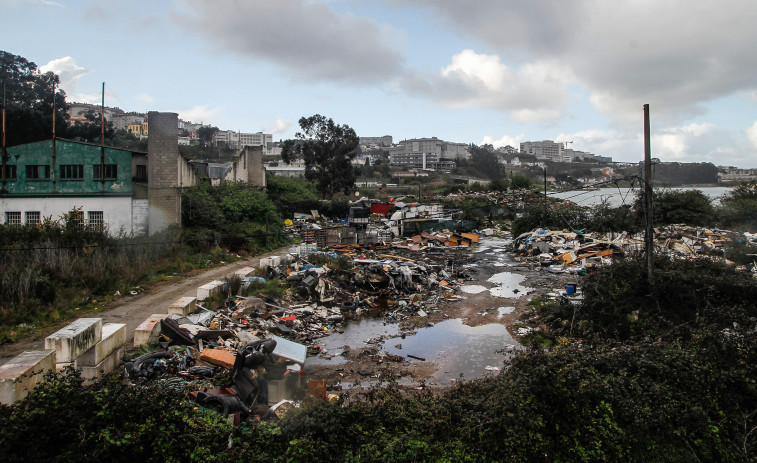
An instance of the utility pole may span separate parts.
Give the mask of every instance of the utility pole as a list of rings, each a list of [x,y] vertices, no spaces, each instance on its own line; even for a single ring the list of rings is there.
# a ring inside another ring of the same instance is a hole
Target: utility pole
[[[105,83],[104,81],[102,84],[102,92],[101,111],[100,118],[101,130],[100,163],[100,171],[101,191],[105,192],[105,119],[104,115],[105,109],[104,103]]]
[[[653,193],[652,184],[652,167],[650,137],[650,127],[649,104],[644,104],[643,108],[644,114],[644,138],[645,160],[644,170],[645,198],[645,211],[646,215],[645,238],[645,244],[647,259],[647,266],[648,280],[650,287],[653,283],[653,268],[654,246],[653,219],[653,206],[652,197]]]
[[[547,203],[547,172],[546,163],[545,166],[543,170],[544,192],[544,198],[545,206]]]
[[[7,157],[6,148],[6,134],[5,130],[6,120],[5,122],[6,113],[5,104],[6,106],[5,81],[2,82],[2,100],[0,105],[1,131],[1,136],[2,164],[0,170],[0,175],[2,179],[2,188],[0,191],[5,192],[6,182]]]

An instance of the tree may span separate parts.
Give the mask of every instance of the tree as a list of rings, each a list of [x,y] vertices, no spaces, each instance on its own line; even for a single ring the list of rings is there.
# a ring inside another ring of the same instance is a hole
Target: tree
[[[683,224],[699,226],[705,226],[711,223],[715,218],[715,210],[710,199],[701,190],[692,190],[684,191],[664,189],[658,189],[653,192],[654,214],[653,220],[656,225]],[[640,193],[637,198],[634,206],[639,217],[643,217],[644,211],[642,204],[643,197]]]
[[[529,178],[519,174],[517,174],[512,177],[511,187],[513,190],[524,189],[529,189],[533,187],[533,181]]]
[[[297,133],[294,140],[287,140],[282,143],[282,159],[289,164],[293,159],[302,157],[305,164],[305,176],[309,181],[314,181],[318,192],[324,197],[330,197],[337,192],[342,191],[347,195],[354,186],[356,175],[351,162],[356,155],[356,150],[359,144],[359,139],[355,131],[347,125],[338,125],[331,119],[317,114],[308,118],[303,117],[298,121],[302,131]]]
[[[53,100],[56,108],[56,128],[59,134],[65,133],[68,117],[65,91],[58,89],[54,91],[60,83],[59,77],[51,72],[41,73],[35,63],[29,61],[22,57],[0,50],[0,81],[5,82],[6,92],[6,141],[9,146],[43,140],[52,138],[52,126]]]
[[[204,147],[209,147],[215,133],[220,130],[216,127],[206,126],[202,126],[197,129],[197,134],[201,144]]]
[[[87,122],[75,123],[68,127],[65,132],[65,137],[74,140],[89,142],[99,142],[102,134],[101,122],[99,114],[88,113],[85,117],[87,118]],[[106,121],[105,126],[105,132],[106,144],[114,144],[113,141],[115,134],[115,130],[112,121]]]

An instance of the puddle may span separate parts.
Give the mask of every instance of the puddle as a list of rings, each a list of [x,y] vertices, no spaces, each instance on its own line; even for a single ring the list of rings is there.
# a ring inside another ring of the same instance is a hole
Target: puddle
[[[356,348],[370,346],[365,341],[383,335],[391,337],[376,345],[389,354],[404,356],[408,361],[414,362],[418,361],[407,357],[408,354],[423,358],[428,362],[435,362],[440,369],[430,378],[438,384],[449,384],[451,379],[457,379],[461,373],[467,380],[493,373],[486,370],[487,365],[501,368],[508,355],[497,353],[498,350],[516,348],[517,344],[503,324],[491,324],[474,327],[467,326],[459,319],[446,320],[431,327],[418,329],[414,335],[409,335],[404,339],[400,338],[398,324],[384,324],[383,320],[363,318],[357,323],[352,323],[344,329],[344,333],[335,333],[316,342],[335,358],[308,357],[305,365],[337,365],[345,363],[345,359],[339,355],[345,346]],[[397,348],[397,343],[403,347]]]
[[[346,345],[352,348],[358,348],[367,347],[373,344],[364,342],[382,336],[397,336],[399,333],[399,325],[395,324],[385,323],[383,319],[375,319],[364,317],[356,322],[352,321],[349,325],[345,327],[343,333],[335,332],[328,336],[320,339],[315,342],[330,353],[337,351],[341,352]]]
[[[498,317],[500,317],[500,318],[504,315],[513,313],[515,309],[515,307],[510,306],[506,306],[504,307],[500,307],[497,309],[498,313]]]
[[[489,282],[498,285],[490,290],[491,295],[495,297],[510,298],[518,298],[523,296],[532,289],[520,285],[527,278],[523,275],[507,272],[502,272],[494,275],[487,280]]]
[[[507,355],[497,353],[497,351],[517,344],[510,335],[505,326],[500,324],[491,324],[474,327],[465,325],[459,318],[441,322],[432,327],[419,329],[415,335],[400,339],[387,340],[383,350],[394,355],[408,356],[408,354],[423,358],[427,361],[436,363],[440,368],[432,377],[446,383],[462,374],[470,380],[490,373],[485,368],[489,366],[502,367]],[[401,344],[401,349],[396,348],[395,344]]]
[[[477,294],[488,290],[489,289],[484,286],[480,285],[466,285],[461,287],[461,290],[466,293],[471,294]]]

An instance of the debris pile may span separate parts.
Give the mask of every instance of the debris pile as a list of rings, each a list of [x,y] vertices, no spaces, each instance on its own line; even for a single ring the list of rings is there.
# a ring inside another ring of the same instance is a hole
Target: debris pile
[[[607,265],[615,258],[641,252],[644,248],[644,238],[642,234],[633,234],[626,232],[615,234],[584,233],[565,230],[547,230],[539,228],[516,237],[513,243],[513,252],[525,262],[537,263],[546,271],[554,273],[585,273],[586,269],[596,265]],[[685,225],[672,225],[654,229],[655,249],[657,253],[689,257],[706,255],[722,258],[725,245],[728,241],[749,244],[757,246],[757,235],[713,228],[697,227]]]
[[[158,344],[161,351],[147,352],[125,365],[125,375],[134,383],[171,378],[185,379],[184,390],[194,388],[192,395],[199,404],[243,420],[253,416],[258,419],[274,418],[268,407],[302,395],[302,370],[307,354],[324,355],[316,344],[317,340],[334,332],[343,332],[346,322],[364,313],[393,322],[422,318],[445,302],[458,299],[455,293],[463,282],[470,279],[470,271],[464,264],[473,260],[469,253],[460,252],[478,241],[478,234],[436,233],[401,242],[368,246],[337,244],[322,251],[313,250],[306,246],[298,246],[285,256],[261,259],[257,275],[249,275],[254,269],[248,268],[236,273],[241,277],[240,293],[254,289],[260,297],[234,296],[224,300],[222,294],[234,294],[230,278],[209,283],[198,288],[198,297],[181,298],[170,306],[167,314],[153,314],[135,332],[135,347]],[[402,356],[389,356],[377,350],[371,354],[371,359],[380,362],[403,362]],[[285,281],[288,289],[266,295],[266,285]]]

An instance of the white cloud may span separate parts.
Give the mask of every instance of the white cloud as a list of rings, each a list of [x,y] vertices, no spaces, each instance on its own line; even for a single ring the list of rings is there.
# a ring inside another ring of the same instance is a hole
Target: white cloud
[[[719,128],[710,123],[694,123],[678,126],[662,128],[652,131],[651,136],[652,156],[659,158],[664,162],[710,162],[716,165],[738,165],[743,166],[754,165],[754,148],[749,146],[745,134],[733,130]],[[561,133],[553,138],[559,142],[573,142],[566,147],[605,156],[611,156],[615,161],[638,162],[644,159],[644,143],[642,131],[623,131],[591,129],[574,133]],[[757,143],[757,122],[754,126],[755,143]]]
[[[483,139],[480,144],[490,144],[496,148],[507,146],[511,146],[517,148],[519,148],[520,143],[525,140],[525,134],[522,133],[514,136],[504,135],[496,140],[493,136],[485,135]]]
[[[453,56],[450,63],[436,75],[424,76],[417,72],[409,72],[402,83],[403,90],[408,93],[423,96],[451,107],[458,108],[477,106],[499,110],[511,110],[511,119],[518,122],[529,122],[554,119],[560,116],[560,110],[567,102],[566,92],[567,86],[573,79],[572,74],[554,61],[537,61],[528,63],[515,70],[502,63],[498,55],[480,54],[468,48]]]
[[[757,148],[757,121],[755,121],[750,127],[746,129],[746,134],[747,138],[754,148]]]
[[[676,125],[692,115],[703,113],[702,103],[742,91],[753,92],[757,87],[753,71],[757,61],[753,49],[757,36],[754,20],[757,15],[757,3],[740,0],[724,0],[717,2],[615,0],[611,2],[580,0],[557,2],[546,0],[478,0],[474,2],[455,0],[389,0],[402,6],[413,5],[428,9],[461,36],[480,41],[501,57],[514,64],[531,62],[537,58],[555,63],[575,74],[577,83],[586,88],[596,109],[615,118],[619,125],[638,124],[642,104],[650,103],[656,117]]]
[[[91,97],[91,95],[77,94],[76,90],[79,79],[85,75],[90,73],[91,71],[79,66],[74,58],[68,56],[52,60],[46,64],[39,67],[40,71],[44,73],[48,72],[52,72],[58,75],[60,79],[60,86],[66,93],[69,96],[68,101],[85,101],[85,98]]]
[[[522,123],[527,123],[550,120],[559,119],[561,115],[560,111],[553,109],[533,109],[525,108],[523,109],[518,109],[511,112],[510,119],[515,122]]]
[[[226,0],[207,1],[203,0],[180,0],[181,8],[174,14],[178,23],[193,33],[203,34],[220,51],[231,51],[253,60],[262,59],[275,63],[287,70],[289,75],[302,80],[324,80],[362,84],[385,82],[400,71],[403,58],[400,52],[388,44],[397,40],[387,35],[387,28],[379,25],[371,19],[357,17],[352,14],[337,14],[329,4],[304,0],[288,0],[245,2]]]
[[[274,123],[269,126],[263,130],[264,133],[275,134],[284,132],[289,129],[293,125],[292,121],[288,119],[284,119],[280,117],[277,117]]]
[[[153,97],[148,94],[144,93],[143,93],[139,95],[134,98],[138,100],[149,104],[153,103],[155,100]]]
[[[198,105],[188,109],[176,111],[181,119],[187,121],[192,122],[209,124],[211,119],[217,112],[219,108],[211,108],[206,105]]]

